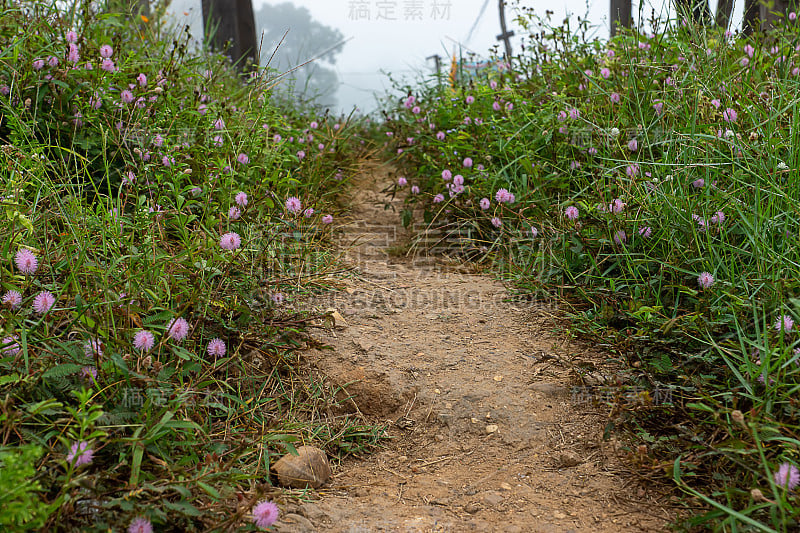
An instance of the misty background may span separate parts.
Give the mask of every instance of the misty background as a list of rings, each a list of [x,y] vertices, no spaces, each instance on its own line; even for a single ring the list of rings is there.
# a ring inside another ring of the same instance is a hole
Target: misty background
[[[367,114],[379,107],[377,98],[393,89],[388,73],[396,80],[409,82],[435,73],[435,61],[428,58],[436,53],[441,57],[443,74],[449,72],[451,56],[471,52],[488,59],[492,48],[501,45],[496,38],[500,32],[498,0],[310,0],[272,1],[252,0],[258,38],[261,42],[260,60],[281,72],[292,71],[279,86],[279,90],[292,91],[306,97],[316,96],[318,102],[336,112],[349,113],[354,107]],[[507,24],[516,34],[511,41],[514,54],[519,52],[523,31],[514,22],[517,4],[533,8],[536,14],[544,18],[547,10],[553,11],[549,21],[556,26],[568,16],[574,29],[579,18],[588,20],[593,28],[588,35],[607,40],[609,33],[609,0],[566,0],[556,5],[542,1],[510,0],[506,9]],[[192,35],[198,43],[202,40],[202,12],[199,0],[173,0],[168,11],[176,24],[190,26]],[[635,2],[634,22],[638,24],[655,16],[662,19],[674,14],[669,4],[659,0],[644,0],[641,4]],[[734,6],[732,28],[740,28],[744,1],[737,0]],[[710,0],[712,12],[716,10],[716,0]]]

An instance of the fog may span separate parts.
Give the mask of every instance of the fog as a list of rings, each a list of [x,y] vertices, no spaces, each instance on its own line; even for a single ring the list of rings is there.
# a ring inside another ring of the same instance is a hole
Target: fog
[[[441,55],[445,72],[449,69],[451,56],[466,52],[474,52],[488,58],[490,49],[499,44],[496,37],[500,32],[498,1],[494,0],[302,0],[261,2],[254,0],[253,8],[262,38],[261,58],[264,62],[274,53],[272,66],[282,71],[312,61],[295,72],[297,89],[320,93],[319,101],[345,113],[357,107],[365,113],[377,108],[376,94],[383,94],[393,86],[385,72],[402,81],[411,81],[420,76],[430,76],[434,71],[434,59],[425,59],[435,54]],[[592,26],[591,35],[607,40],[609,32],[608,13],[610,0],[569,0],[556,4],[521,0],[518,4],[533,7],[537,15],[544,17],[546,8],[554,11],[550,19],[556,25],[569,16],[574,28],[579,17],[587,19]],[[173,3],[170,10],[180,24],[191,24],[193,33],[199,37],[202,32],[200,1],[182,0]],[[647,20],[653,15],[665,17],[671,14],[669,6],[659,1],[646,0],[634,21]],[[511,40],[514,53],[519,51],[522,30],[514,22],[516,1],[511,0],[505,11],[509,29],[517,33]],[[743,4],[741,0],[735,3],[733,27],[740,27]],[[268,15],[259,26],[259,14]],[[288,29],[284,45],[278,45]],[[711,0],[712,11],[716,8],[716,0]]]

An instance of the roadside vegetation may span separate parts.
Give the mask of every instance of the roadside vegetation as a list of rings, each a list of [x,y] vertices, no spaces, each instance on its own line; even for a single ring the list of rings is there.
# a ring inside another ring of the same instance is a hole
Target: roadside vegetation
[[[242,78],[223,56],[188,51],[189,34],[168,28],[159,19],[98,11],[91,3],[60,4],[36,1],[0,6],[0,366],[0,530],[141,531],[253,530],[270,525],[277,515],[269,469],[275,457],[310,442],[336,457],[367,449],[382,437],[383,430],[337,410],[336,389],[304,374],[300,362],[307,328],[325,319],[320,313],[294,311],[293,298],[327,288],[338,267],[328,244],[337,216],[335,198],[365,150],[354,117],[333,116],[306,104],[271,99],[278,72]]]
[[[769,32],[746,37],[676,21],[654,22],[654,32],[626,31],[609,41],[587,40],[588,27],[554,27],[523,10],[517,20],[531,35],[511,67],[499,60],[473,77],[458,71],[455,84],[433,77],[402,88],[407,96],[387,104],[385,128],[378,134],[388,156],[403,172],[392,192],[407,197],[403,223],[423,222],[468,258],[493,266],[520,296],[557,299],[573,318],[572,332],[601,342],[627,370],[585,390],[610,407],[608,435],[621,430],[632,438],[629,459],[644,479],[672,479],[686,495],[687,519],[677,527],[729,531],[790,531],[798,529],[799,446],[797,393],[800,386],[800,282],[800,179],[798,175],[800,136],[800,30],[794,12]]]

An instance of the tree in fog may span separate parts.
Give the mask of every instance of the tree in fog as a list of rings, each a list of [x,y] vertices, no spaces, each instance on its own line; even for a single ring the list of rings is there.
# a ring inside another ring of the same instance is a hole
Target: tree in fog
[[[276,5],[264,4],[255,14],[256,25],[261,45],[261,64],[266,65],[275,51],[269,66],[282,72],[292,69],[312,59],[315,60],[289,74],[290,79],[282,83],[282,88],[294,84],[295,92],[308,96],[321,96],[324,103],[331,105],[335,104],[333,96],[338,87],[339,79],[333,67],[343,46],[335,46],[343,42],[343,34],[337,29],[325,25],[313,19],[307,8],[286,2]],[[278,45],[288,29],[288,33],[282,43]]]

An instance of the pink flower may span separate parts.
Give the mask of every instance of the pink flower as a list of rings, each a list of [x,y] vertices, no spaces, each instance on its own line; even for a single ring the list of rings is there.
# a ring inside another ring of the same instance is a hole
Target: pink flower
[[[318,127],[318,123],[316,121],[312,121],[309,126],[310,126],[311,129],[317,129]]]
[[[413,185],[411,188],[411,193],[414,194],[419,194],[420,190],[418,186],[417,185]]]
[[[89,443],[85,441],[82,441],[71,444],[70,453],[68,453],[66,458],[69,463],[74,463],[75,467],[91,463],[93,456],[93,450],[88,447]]]
[[[123,90],[120,94],[122,102],[126,104],[130,104],[134,100],[134,96],[132,92],[131,91],[126,89],[127,90]]]
[[[241,238],[237,233],[233,232],[228,232],[222,236],[219,243],[221,248],[228,250],[234,250],[238,249],[241,245]]]
[[[714,277],[708,272],[702,272],[698,277],[698,285],[702,288],[706,289],[711,287],[715,282]]]
[[[81,369],[80,373],[80,377],[82,380],[91,384],[96,383],[97,373],[97,369],[92,366],[86,366]]]
[[[17,338],[13,336],[5,336],[0,343],[0,353],[6,356],[16,356],[20,351],[20,347],[17,341]]]
[[[466,102],[467,104],[471,104],[474,103],[475,99],[474,96],[470,95],[466,97]]]
[[[491,220],[491,224],[496,228],[500,228],[502,225],[502,220],[498,217],[493,217]]]
[[[629,141],[628,145],[628,149],[633,152],[637,150],[638,148],[638,141],[634,138]]]
[[[235,197],[235,201],[238,205],[242,207],[246,207],[248,203],[248,197],[246,193],[244,192],[238,192]]]
[[[102,45],[100,48],[100,54],[102,58],[110,58],[113,54],[113,48],[109,45]]]
[[[170,321],[167,327],[167,335],[172,339],[178,342],[180,342],[188,336],[190,326],[187,320],[181,317],[179,317]]]
[[[753,58],[755,49],[752,45],[748,44],[746,44],[743,48],[744,53],[750,58]]]
[[[725,215],[723,211],[718,211],[711,217],[710,221],[713,223],[717,224],[721,223],[726,219]]]
[[[333,216],[329,214],[325,214],[321,219],[324,224],[331,224],[333,221]]]
[[[58,58],[54,57],[56,56],[51,56],[49,57],[48,58],[48,65],[51,67],[57,67],[59,63]]]
[[[261,529],[266,529],[273,525],[277,520],[279,516],[279,509],[276,504],[265,500],[257,504],[252,511],[254,524]]]
[[[302,161],[305,158],[306,154],[303,150],[299,150],[296,154],[298,158],[298,159]]]
[[[145,74],[144,73],[140,73],[136,78],[138,83],[139,83],[140,87],[146,87],[147,83],[147,78]]]
[[[483,210],[487,210],[489,209],[491,204],[489,199],[487,198],[482,198],[479,203],[481,209]]]
[[[437,194],[433,199],[433,203],[440,203],[445,200],[443,194]]]
[[[538,236],[538,232],[539,233],[537,228],[533,226],[531,226],[530,229],[530,231],[532,238],[536,238]]]
[[[37,59],[32,62],[33,69],[36,70],[40,70],[44,67],[45,63],[46,62],[42,59]]]
[[[444,132],[443,131],[439,131],[436,135],[436,138],[441,141],[445,139],[446,136]]]
[[[76,32],[71,30],[66,33],[65,39],[67,43],[76,43],[78,38],[78,36]]]
[[[496,81],[495,80],[491,80],[493,81],[490,81],[490,88],[494,90],[495,89],[496,89],[498,85]]]
[[[639,172],[639,166],[635,164],[631,164],[626,167],[626,175],[631,178],[636,176]]]
[[[108,72],[112,72],[112,73],[116,71],[116,67],[114,61],[110,59],[104,59],[101,64],[101,69]]]
[[[134,335],[134,339],[133,343],[135,348],[143,352],[148,351],[152,349],[155,343],[155,337],[153,333],[149,331],[145,330],[140,330]]]
[[[303,216],[306,218],[311,218],[313,215],[315,211],[313,208],[309,207],[303,212]]]
[[[781,488],[788,490],[792,490],[800,484],[800,470],[794,465],[785,461],[774,474],[774,483]]]
[[[575,120],[579,118],[580,118],[580,111],[576,108],[571,108],[569,111],[569,115],[571,119]]]
[[[701,188],[705,186],[705,180],[702,178],[698,178],[692,182],[692,186],[695,188]]]
[[[288,197],[285,203],[285,206],[288,211],[294,213],[299,213],[302,209],[302,204],[300,200],[296,197]]]
[[[711,103],[715,108],[719,109],[719,108],[721,105],[721,101],[718,99],[713,99],[711,102]]]
[[[504,188],[500,188],[496,193],[495,198],[497,202],[502,203],[513,203],[515,200],[515,195]]]
[[[217,147],[221,147],[224,143],[224,141],[222,137],[218,135],[216,135],[212,140],[213,144]]]
[[[24,274],[34,274],[38,267],[38,261],[35,255],[28,249],[22,248],[15,254],[15,262],[19,270]]]
[[[470,168],[473,166],[473,162],[472,158],[468,157],[466,157],[463,161],[463,166],[466,168]]]
[[[400,177],[398,180],[398,185],[401,187],[403,187],[407,185],[407,179],[404,177]]]
[[[417,114],[418,114],[421,112],[421,108],[418,106],[414,106],[412,109],[412,113]]]
[[[35,312],[41,315],[45,314],[50,311],[54,304],[56,300],[54,295],[47,291],[43,291],[38,294],[34,299],[33,308]]]
[[[619,103],[621,99],[621,97],[619,93],[618,93],[615,92],[610,95],[610,101],[613,103]]]
[[[602,68],[600,72],[601,76],[605,79],[607,79],[610,77],[611,73],[610,69],[606,68]]]
[[[21,293],[15,290],[8,290],[4,295],[2,301],[3,305],[7,305],[13,310],[18,309],[21,305],[22,301],[22,297]]]
[[[794,22],[796,20],[797,16],[795,12],[790,12],[788,16],[789,20],[792,22]]]
[[[77,46],[73,44],[69,44],[68,49],[67,59],[72,63],[76,63],[80,61],[80,56],[79,51]]]
[[[244,153],[240,153],[237,157],[237,160],[240,164],[245,165],[249,163],[249,159],[248,155]]]
[[[613,213],[617,214],[621,213],[626,205],[620,198],[616,198],[609,206],[609,210]]]
[[[83,346],[85,356],[91,358],[98,357],[102,357],[103,353],[102,348],[102,342],[97,339],[89,339]]]
[[[449,181],[452,177],[452,173],[450,170],[446,169],[442,171],[442,179],[445,181]]]
[[[639,229],[639,234],[644,238],[648,238],[652,235],[652,231],[651,227],[647,226]]]
[[[573,206],[569,206],[565,209],[564,213],[567,218],[571,220],[575,220],[578,218],[579,214],[577,207]]]
[[[210,356],[215,357],[220,357],[225,355],[226,351],[226,347],[225,342],[218,338],[215,338],[209,342],[207,348],[207,352]]]
[[[223,119],[219,118],[213,123],[213,127],[217,130],[221,130],[225,128],[225,123]]]
[[[652,105],[652,106],[656,113],[656,114],[660,116],[663,112],[663,102],[657,102]]]
[[[626,242],[627,240],[627,236],[625,232],[626,231],[620,230],[615,233],[613,238],[615,243],[620,246]]]
[[[723,113],[723,120],[726,122],[731,123],[736,121],[738,116],[738,114],[735,110],[731,108],[727,108]]]
[[[152,523],[146,518],[142,517],[138,517],[131,522],[128,528],[128,533],[153,533]]]
[[[777,319],[775,324],[775,328],[778,332],[789,333],[793,328],[794,322],[792,318],[788,315],[783,315]]]

